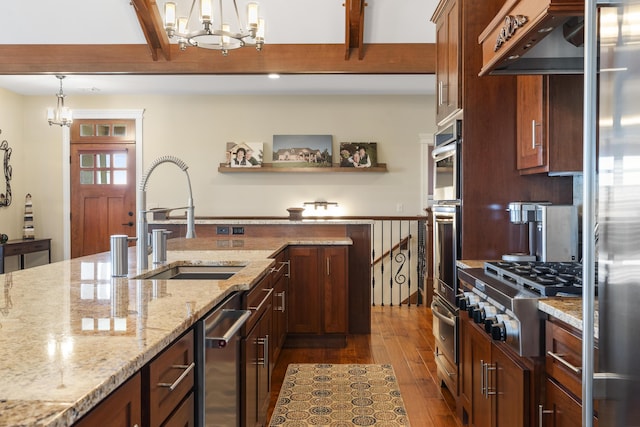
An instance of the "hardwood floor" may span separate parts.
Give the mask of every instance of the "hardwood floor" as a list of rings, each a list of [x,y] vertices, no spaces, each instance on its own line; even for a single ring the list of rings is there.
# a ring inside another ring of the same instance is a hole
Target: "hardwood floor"
[[[283,349],[272,374],[273,387],[268,417],[270,419],[288,363],[390,363],[394,368],[412,427],[462,427],[455,413],[455,403],[446,389],[441,389],[436,376],[436,366],[433,357],[432,315],[430,308],[414,306],[372,307],[372,335],[357,335],[349,336],[346,348],[325,348]]]

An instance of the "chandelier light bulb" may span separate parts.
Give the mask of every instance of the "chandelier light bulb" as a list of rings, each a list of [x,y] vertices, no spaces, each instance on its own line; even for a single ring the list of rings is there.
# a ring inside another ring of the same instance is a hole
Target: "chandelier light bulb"
[[[167,31],[176,29],[176,4],[173,2],[166,2],[164,7],[165,17],[165,27]]]
[[[200,19],[203,24],[211,23],[212,21],[212,4],[211,0],[201,0],[200,5],[201,3]]]
[[[258,20],[259,22],[258,13],[258,4],[254,2],[251,2],[247,4],[247,22],[250,29],[256,30],[258,27]]]

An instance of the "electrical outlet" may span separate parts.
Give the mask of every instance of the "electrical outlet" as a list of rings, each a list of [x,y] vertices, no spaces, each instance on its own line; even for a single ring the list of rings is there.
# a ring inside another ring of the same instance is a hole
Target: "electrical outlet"
[[[232,234],[235,235],[243,235],[244,233],[244,227],[232,227]]]
[[[216,234],[219,235],[228,235],[229,233],[229,227],[227,226],[217,226],[216,230]]]
[[[399,213],[403,212],[404,208],[403,204],[401,203],[397,203],[396,209],[398,213]]]

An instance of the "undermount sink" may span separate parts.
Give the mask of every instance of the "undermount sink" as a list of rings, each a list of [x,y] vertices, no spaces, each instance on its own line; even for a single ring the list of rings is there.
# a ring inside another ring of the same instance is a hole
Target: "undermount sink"
[[[231,277],[246,266],[244,265],[187,265],[185,266],[178,266],[172,267],[150,274],[146,274],[140,278],[152,280],[225,280]]]

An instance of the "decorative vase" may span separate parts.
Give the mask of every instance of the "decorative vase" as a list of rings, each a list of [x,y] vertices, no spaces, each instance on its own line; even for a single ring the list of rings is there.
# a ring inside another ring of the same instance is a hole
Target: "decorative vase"
[[[302,213],[304,210],[304,208],[293,207],[286,209],[289,213],[289,220],[293,221],[300,220],[303,218]]]

